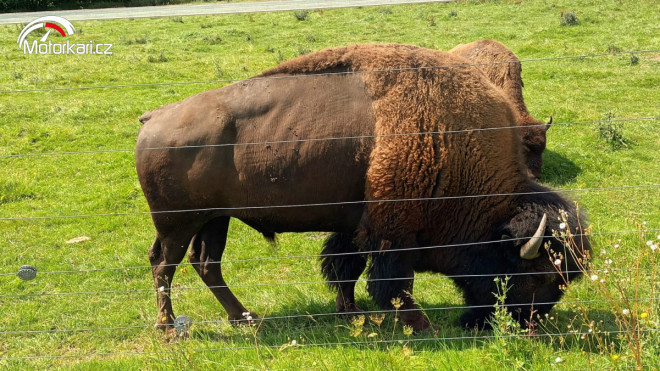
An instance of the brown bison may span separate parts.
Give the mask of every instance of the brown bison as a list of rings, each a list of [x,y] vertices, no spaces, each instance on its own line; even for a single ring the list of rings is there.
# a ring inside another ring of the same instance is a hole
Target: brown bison
[[[174,318],[169,292],[176,267],[189,249],[189,260],[226,310],[230,320],[240,320],[247,310],[226,286],[219,264],[224,250],[230,217],[238,218],[269,238],[280,232],[324,231],[339,232],[326,242],[326,251],[372,251],[368,289],[379,306],[389,308],[392,297],[403,299],[403,322],[420,331],[430,325],[412,299],[414,271],[433,271],[451,275],[470,305],[493,304],[494,276],[512,275],[507,301],[522,319],[531,317],[531,302],[539,313],[546,313],[561,296],[562,279],[540,245],[547,243],[550,251],[564,249],[554,238],[544,238],[557,228],[560,209],[568,212],[569,226],[575,229],[580,218],[572,204],[527,177],[520,142],[514,129],[515,115],[511,102],[476,69],[465,66],[467,60],[454,55],[406,45],[356,45],[319,51],[284,63],[256,77],[203,93],[143,114],[136,149],[136,166],[141,185],[151,210],[157,236],[149,252],[158,297],[158,321],[164,329]],[[337,295],[337,309],[349,311],[355,308],[352,287],[367,263],[363,255],[327,255],[323,264],[325,277],[336,278],[348,289]],[[479,306],[463,316],[464,326],[482,325],[492,308]],[[559,269],[575,271],[575,262],[568,255]],[[409,248],[455,244],[435,249],[402,250]],[[501,130],[470,130],[497,127]]]
[[[524,85],[521,77],[522,67],[520,61],[514,53],[500,42],[486,39],[459,45],[448,52],[467,58],[489,78],[489,80],[502,90],[504,94],[513,101],[516,125],[522,128],[518,129],[522,142],[523,155],[529,171],[529,175],[537,179],[541,179],[543,162],[542,155],[546,145],[546,133],[552,122],[552,117],[547,125],[531,116],[523,100],[522,89]]]

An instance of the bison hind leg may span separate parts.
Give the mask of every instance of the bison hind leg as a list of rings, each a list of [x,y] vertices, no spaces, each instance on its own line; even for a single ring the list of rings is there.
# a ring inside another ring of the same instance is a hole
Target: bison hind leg
[[[346,312],[351,313],[362,312],[355,302],[355,286],[357,280],[365,269],[367,260],[366,255],[357,253],[360,249],[354,244],[352,235],[345,233],[334,233],[325,241],[321,257],[321,266],[322,272],[330,288],[337,291],[336,306],[336,312]]]
[[[211,220],[205,224],[193,239],[189,253],[189,260],[199,275],[209,288],[226,311],[230,322],[245,322],[250,323],[252,319],[256,319],[258,315],[247,310],[228,287],[223,277],[221,267],[221,261],[223,253],[225,249],[230,217],[220,217]]]

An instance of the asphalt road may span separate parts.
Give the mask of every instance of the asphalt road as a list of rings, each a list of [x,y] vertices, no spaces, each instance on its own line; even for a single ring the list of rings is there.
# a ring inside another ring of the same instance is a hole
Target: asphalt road
[[[156,17],[200,15],[207,15],[285,11],[342,8],[353,7],[441,2],[450,2],[454,0],[361,0],[357,1],[341,0],[322,0],[318,1],[304,0],[275,0],[269,1],[229,3],[193,4],[123,8],[91,9],[53,11],[16,13],[6,13],[0,14],[0,24],[28,23],[39,17],[47,15],[55,15],[63,17],[70,21],[95,20]]]

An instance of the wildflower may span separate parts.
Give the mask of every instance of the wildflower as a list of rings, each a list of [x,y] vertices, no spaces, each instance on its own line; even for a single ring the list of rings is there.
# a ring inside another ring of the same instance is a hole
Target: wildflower
[[[562,230],[566,228],[566,225],[563,221],[561,224],[560,222],[559,228]]]
[[[658,246],[657,244],[652,244],[650,247],[653,253],[654,252],[657,250]]]
[[[398,310],[403,304],[403,300],[402,302],[401,298],[395,298],[391,300],[391,303],[396,310]]]
[[[614,247],[615,248],[619,249],[617,248],[619,248],[619,244],[615,244]]]
[[[609,265],[610,264],[612,264],[613,260],[612,259],[608,259],[604,262]]]
[[[657,239],[660,240],[660,235],[659,236],[658,234]]]
[[[561,259],[556,259],[554,262],[554,263],[556,266],[560,266],[561,264]]]
[[[611,359],[615,361],[619,359],[619,355],[615,354],[614,353],[611,357]]]
[[[646,243],[647,247],[648,245],[649,247],[653,245],[653,241],[652,240],[648,240]]]
[[[291,345],[294,346],[298,345],[297,344],[297,342],[295,339],[291,341]]]
[[[625,308],[627,309],[623,309],[622,311],[623,315],[628,315],[630,313],[629,309]]]
[[[595,274],[592,274],[594,275],[590,275],[592,276],[590,277],[592,281],[596,281],[598,278],[599,277]]]
[[[648,317],[648,313],[646,312],[644,312],[640,314],[640,318],[644,319]]]
[[[158,290],[159,292],[163,292],[165,291],[165,287],[163,286],[159,287]]]
[[[560,363],[564,360],[560,357],[557,357],[555,360],[555,363]]]
[[[601,278],[600,283],[604,283],[605,281],[606,280],[602,279]]]
[[[602,250],[600,254],[602,255],[606,255],[606,250]]]

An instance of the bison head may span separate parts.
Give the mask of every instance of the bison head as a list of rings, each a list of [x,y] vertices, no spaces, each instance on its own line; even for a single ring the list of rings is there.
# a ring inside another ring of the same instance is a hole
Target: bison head
[[[535,180],[540,180],[542,175],[542,170],[543,160],[542,155],[546,147],[546,133],[552,123],[552,116],[547,124],[545,124],[530,117],[523,122],[519,123],[520,127],[520,134],[524,156],[528,170],[528,175]]]
[[[498,290],[493,280],[494,276],[501,277],[509,276],[505,305],[514,318],[524,327],[528,327],[537,316],[544,316],[560,300],[568,283],[581,275],[584,261],[589,257],[590,245],[588,240],[581,235],[581,229],[586,227],[576,208],[556,194],[538,194],[526,197],[532,199],[517,208],[517,215],[497,229],[493,238],[500,241],[478,251],[480,267],[473,267],[478,271],[492,273],[492,275],[465,279],[456,283],[463,289],[468,304],[476,306],[461,317],[462,325],[471,328],[476,326],[487,327],[487,320],[493,311],[494,293]],[[575,236],[571,239],[553,235],[554,230],[560,234],[569,231]]]

